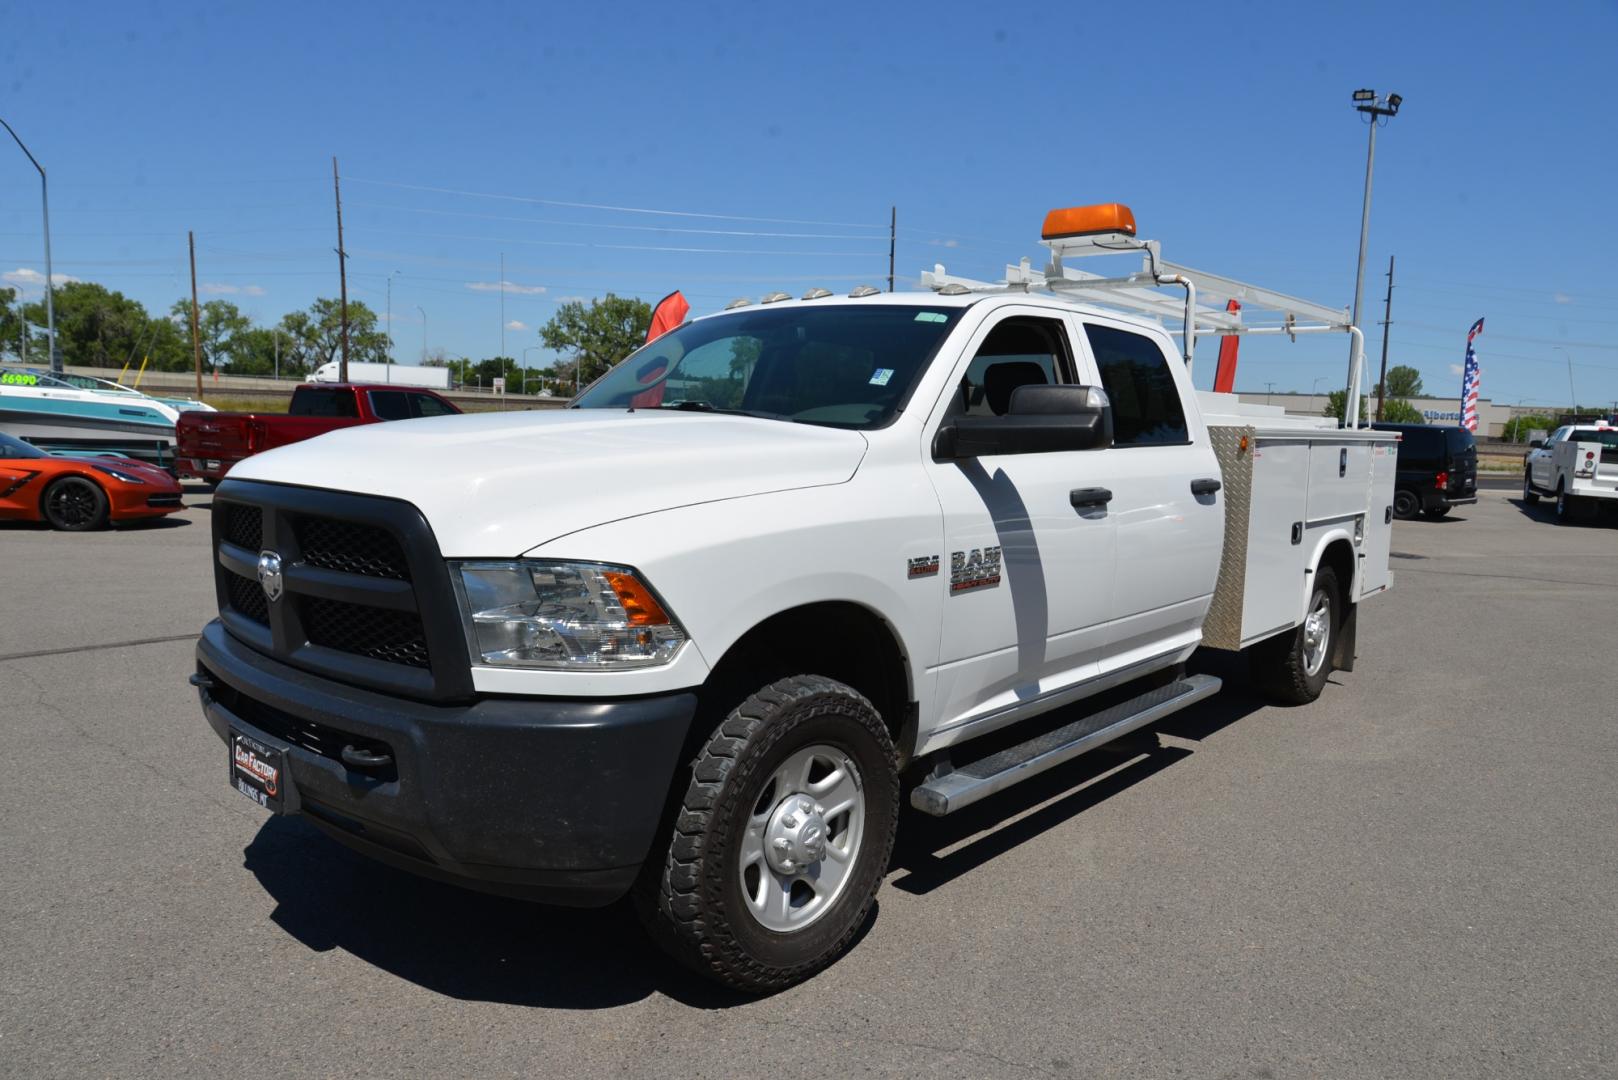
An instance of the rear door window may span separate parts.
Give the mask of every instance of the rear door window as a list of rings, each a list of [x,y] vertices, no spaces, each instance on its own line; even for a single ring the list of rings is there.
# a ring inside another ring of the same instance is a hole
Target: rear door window
[[[1084,329],[1112,407],[1115,447],[1187,444],[1190,440],[1182,402],[1167,356],[1155,341],[1143,335],[1111,327],[1085,324]]]
[[[295,392],[288,412],[292,415],[318,417],[357,418],[357,407],[354,391],[347,389],[327,389],[300,387]]]
[[[993,327],[969,365],[950,408],[950,415],[1003,415],[1008,411],[1012,392],[1021,385],[1053,385],[1071,382],[1072,366],[1064,327],[1059,320],[1020,316],[1009,318]]]

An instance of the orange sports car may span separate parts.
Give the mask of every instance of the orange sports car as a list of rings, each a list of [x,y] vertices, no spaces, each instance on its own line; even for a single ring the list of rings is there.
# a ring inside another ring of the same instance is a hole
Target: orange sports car
[[[107,523],[160,516],[182,509],[180,485],[167,472],[146,463],[115,457],[70,458],[53,456],[12,436],[0,432],[0,520],[45,521],[58,530],[85,531],[103,528]]]

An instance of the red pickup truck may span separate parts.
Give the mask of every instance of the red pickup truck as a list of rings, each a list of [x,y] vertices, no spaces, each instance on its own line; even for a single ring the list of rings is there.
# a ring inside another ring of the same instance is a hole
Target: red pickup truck
[[[454,404],[427,389],[384,384],[301,384],[294,390],[287,414],[182,411],[176,425],[177,474],[218,482],[240,460],[272,448],[297,442],[340,428],[385,421],[455,414],[461,412]]]

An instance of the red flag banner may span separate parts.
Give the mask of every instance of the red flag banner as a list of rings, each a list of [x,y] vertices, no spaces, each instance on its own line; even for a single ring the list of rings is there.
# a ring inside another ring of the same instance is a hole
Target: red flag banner
[[[680,292],[676,290],[665,297],[655,306],[646,339],[648,343],[681,325],[690,309],[688,303]]]
[[[681,325],[689,311],[689,304],[677,289],[661,300],[654,308],[646,339],[648,344]],[[649,389],[633,397],[630,403],[632,408],[656,408],[661,406],[667,373],[666,364],[646,373],[642,381],[655,383]]]

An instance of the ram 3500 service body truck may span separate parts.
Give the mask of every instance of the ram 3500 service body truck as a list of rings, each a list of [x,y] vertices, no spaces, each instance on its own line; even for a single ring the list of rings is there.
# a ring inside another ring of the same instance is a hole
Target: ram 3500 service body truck
[[[1560,523],[1569,523],[1583,510],[1599,511],[1601,507],[1618,505],[1618,428],[1604,422],[1563,425],[1526,454],[1523,493],[1524,501],[1533,505],[1543,495],[1554,498],[1556,517]]]
[[[244,460],[217,490],[213,512],[219,618],[202,631],[193,679],[239,790],[277,813],[301,813],[333,837],[382,861],[483,889],[573,904],[603,904],[632,893],[655,938],[699,971],[751,991],[781,988],[826,966],[853,940],[886,869],[904,791],[919,811],[941,816],[1216,692],[1219,680],[1183,669],[1198,646],[1249,651],[1257,679],[1291,702],[1314,699],[1332,669],[1351,667],[1358,602],[1387,587],[1395,435],[1329,426],[1194,391],[1189,366],[1197,333],[1349,331],[1357,395],[1362,351],[1344,312],[1165,264],[1121,206],[1054,212],[1045,223],[1051,268],[1009,267],[1005,283],[981,284],[929,273],[930,293],[772,296],[686,323],[635,352],[559,412],[424,418],[344,431]],[[1141,271],[1108,279],[1063,266],[1064,258],[1122,250],[1145,255]],[[1282,315],[1274,327],[1243,321],[1261,309]],[[1197,302],[1237,298],[1243,313]],[[1179,348],[1159,320],[1181,321]]]

